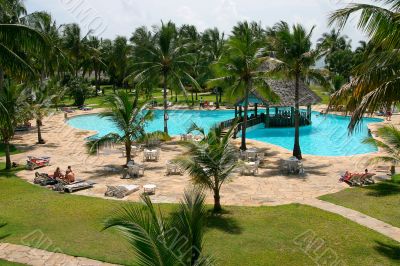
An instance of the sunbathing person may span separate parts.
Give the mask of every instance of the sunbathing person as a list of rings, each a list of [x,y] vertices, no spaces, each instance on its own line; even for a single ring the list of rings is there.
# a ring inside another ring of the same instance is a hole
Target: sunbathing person
[[[66,173],[64,179],[66,181],[69,183],[71,183],[75,181],[75,175],[73,171],[72,170],[71,166],[68,166],[68,170],[67,168]]]
[[[57,167],[52,177],[54,179],[58,179],[56,178],[63,179],[64,177],[64,176],[61,171],[60,167]]]

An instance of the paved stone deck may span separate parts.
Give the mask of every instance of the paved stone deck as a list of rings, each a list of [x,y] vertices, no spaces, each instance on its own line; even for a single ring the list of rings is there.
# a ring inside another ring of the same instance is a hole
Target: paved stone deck
[[[11,262],[15,262],[24,264],[28,265],[37,266],[49,265],[54,266],[110,266],[117,265],[102,262],[90,259],[79,257],[75,257],[59,253],[55,253],[42,250],[19,245],[10,244],[6,243],[0,243],[0,258]]]

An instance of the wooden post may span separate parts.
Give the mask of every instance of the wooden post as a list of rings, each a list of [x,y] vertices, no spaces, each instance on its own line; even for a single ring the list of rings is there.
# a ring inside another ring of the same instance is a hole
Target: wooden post
[[[238,113],[238,109],[236,104],[235,106],[235,118],[236,120]]]
[[[257,117],[257,109],[258,105],[256,102],[254,106],[255,106],[254,112],[255,116],[256,119]]]
[[[239,105],[239,117],[242,118],[242,107],[243,106]]]
[[[270,117],[269,108],[269,104],[267,104],[266,107],[266,114],[265,123],[265,127],[269,127],[269,121]]]

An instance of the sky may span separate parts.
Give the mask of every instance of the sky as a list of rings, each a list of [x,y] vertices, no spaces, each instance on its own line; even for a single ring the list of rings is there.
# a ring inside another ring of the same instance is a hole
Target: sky
[[[329,31],[327,20],[329,14],[336,9],[346,6],[352,0],[226,0],[26,0],[25,4],[29,13],[36,11],[49,11],[59,24],[70,23],[74,22],[80,24],[83,32],[87,32],[91,29],[94,35],[105,38],[114,38],[119,35],[130,37],[135,28],[143,25],[147,26],[158,25],[163,21],[171,20],[177,24],[194,24],[201,31],[207,28],[217,27],[228,35],[236,22],[245,20],[261,22],[263,26],[271,26],[282,19],[290,24],[295,23],[301,23],[310,29],[315,25],[313,37],[314,44],[323,33]],[[351,45],[356,46],[359,40],[363,40],[366,38],[356,27],[354,18],[342,32],[353,40]],[[371,3],[373,0],[358,0],[359,3]]]

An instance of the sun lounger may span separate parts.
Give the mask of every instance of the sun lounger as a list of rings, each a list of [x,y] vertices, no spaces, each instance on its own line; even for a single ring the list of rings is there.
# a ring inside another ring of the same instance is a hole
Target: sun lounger
[[[121,199],[139,190],[141,188],[137,185],[120,185],[116,187],[117,189],[114,193],[114,197]]]
[[[360,174],[356,173],[355,174],[351,174],[347,175],[348,176],[342,175],[340,181],[348,183],[351,186],[360,186],[362,185],[361,178],[362,178],[364,174]]]
[[[36,171],[35,176],[33,183],[42,186],[54,185],[58,183],[59,182],[47,174],[45,173],[41,173],[37,172]]]
[[[372,173],[368,173],[361,176],[363,177],[360,178],[360,182],[365,185],[370,185],[375,183],[374,179],[372,178],[377,174]]]
[[[78,180],[74,182],[70,183],[67,183],[63,180],[57,180],[60,182],[54,186],[53,190],[57,191],[62,192],[72,193],[78,191],[91,188],[93,187],[95,183],[91,181]]]
[[[50,164],[50,157],[40,157],[28,156],[27,164],[26,167],[28,170],[32,170],[43,167],[51,165]]]

